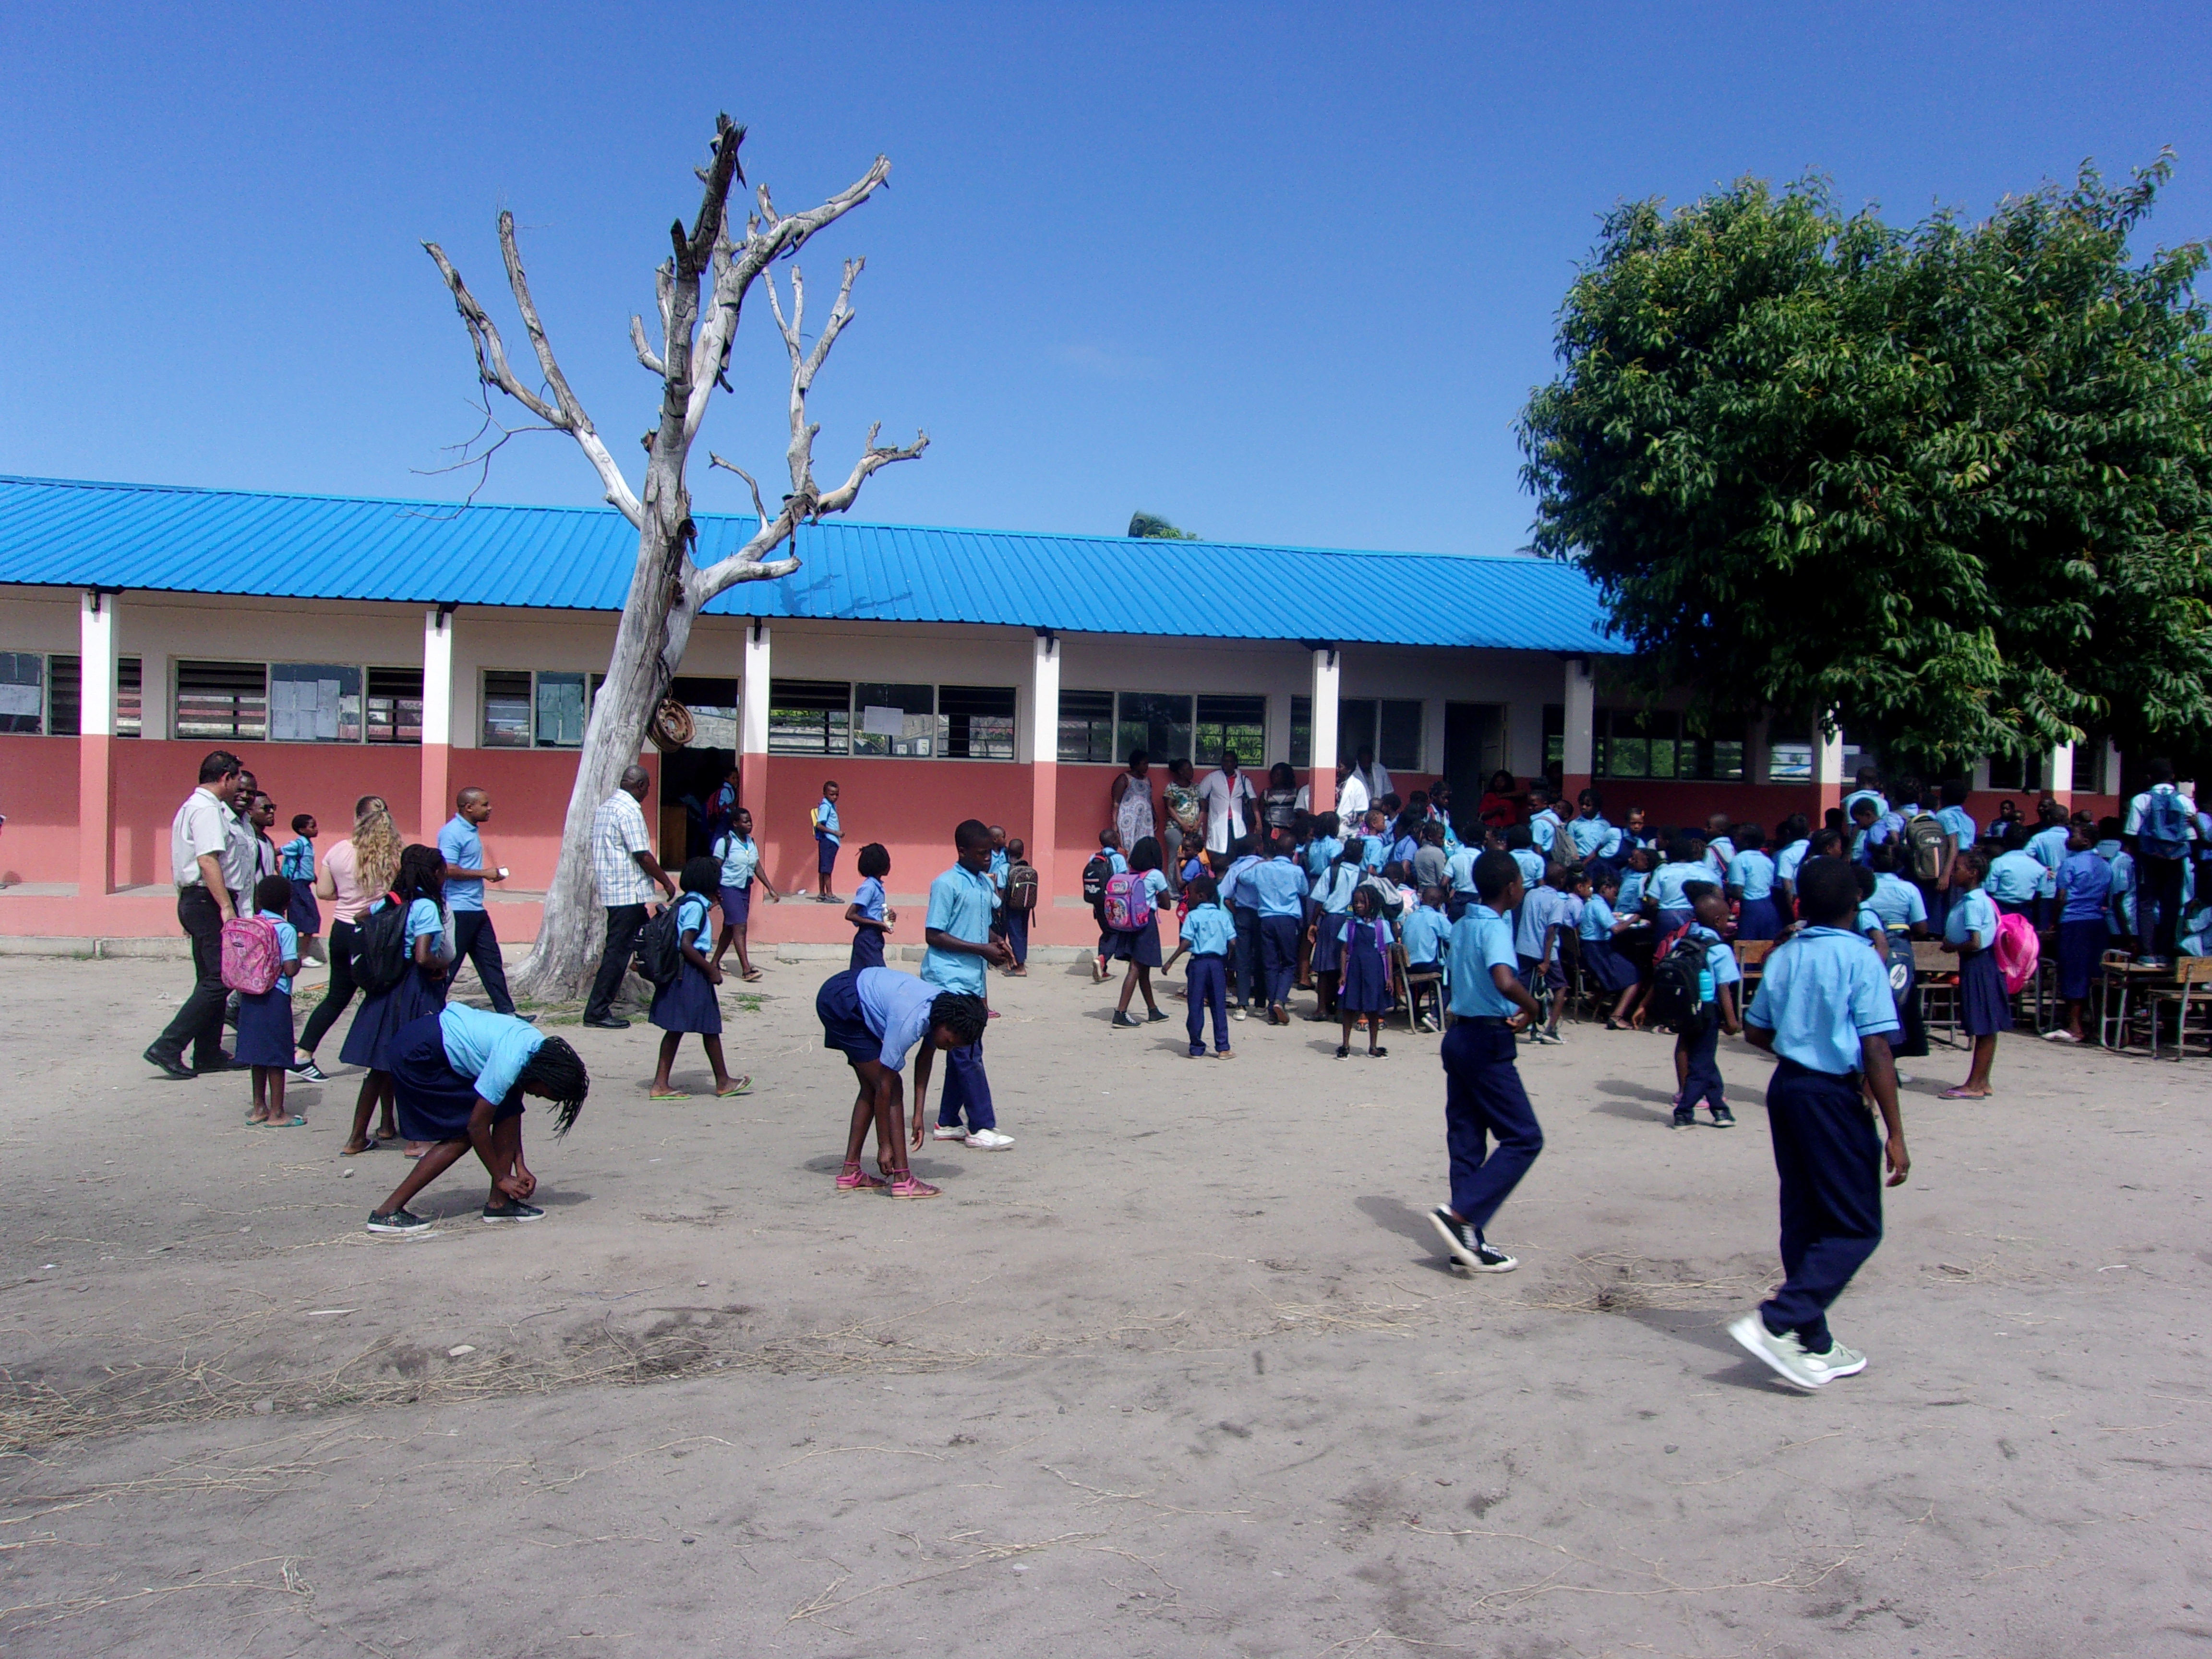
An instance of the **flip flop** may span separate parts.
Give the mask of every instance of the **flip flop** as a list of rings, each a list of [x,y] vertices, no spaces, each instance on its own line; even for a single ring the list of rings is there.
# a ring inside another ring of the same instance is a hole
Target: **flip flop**
[[[1961,1086],[1941,1091],[1936,1098],[1942,1100],[1975,1100],[1990,1098],[1994,1092],[1970,1092]]]
[[[247,1127],[284,1128],[305,1127],[307,1121],[301,1116],[295,1115],[289,1117],[288,1121],[277,1121],[247,1119]]]
[[[752,1079],[747,1075],[732,1079],[730,1088],[715,1090],[715,1096],[719,1098],[733,1097],[750,1094],[752,1085]]]
[[[341,1155],[348,1158],[362,1155],[381,1149],[382,1143],[374,1139],[369,1139],[364,1146],[357,1148],[341,1146]]]
[[[648,1092],[648,1100],[655,1102],[670,1102],[687,1100],[692,1097],[686,1091],[677,1091],[665,1092]]]
[[[742,980],[745,982],[757,982],[764,977],[763,971],[757,969],[741,975]]]

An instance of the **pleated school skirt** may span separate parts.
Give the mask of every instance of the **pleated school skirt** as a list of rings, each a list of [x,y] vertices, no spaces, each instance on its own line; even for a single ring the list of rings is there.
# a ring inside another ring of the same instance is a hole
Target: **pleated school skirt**
[[[2010,1004],[1993,951],[1984,950],[1961,957],[1960,971],[1960,1025],[1968,1035],[1978,1037],[1995,1035],[2014,1029]]]
[[[678,977],[666,986],[656,988],[648,1016],[649,1022],[666,1031],[720,1036],[724,1026],[715,989],[702,969],[687,961],[681,963]]]

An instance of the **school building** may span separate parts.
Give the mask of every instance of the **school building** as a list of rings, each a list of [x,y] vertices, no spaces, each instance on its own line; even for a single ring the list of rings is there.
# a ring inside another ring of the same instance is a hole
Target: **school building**
[[[1697,735],[1666,708],[1647,713],[1606,696],[1607,640],[1595,590],[1571,567],[1518,556],[1413,555],[837,523],[801,528],[795,575],[731,589],[699,617],[673,694],[693,714],[688,745],[647,750],[663,860],[696,848],[696,811],[733,766],[779,887],[816,885],[809,812],[825,779],[842,784],[847,892],[858,845],[880,841],[891,854],[893,903],[911,908],[893,942],[917,943],[927,880],[949,862],[953,824],[973,816],[1026,840],[1044,884],[1034,938],[1066,945],[1094,937],[1077,887],[1129,749],[1211,767],[1227,746],[1257,771],[1285,760],[1333,801],[1335,758],[1370,744],[1402,794],[1449,774],[1466,817],[1492,770],[1600,786],[1611,817],[1641,805],[1656,824],[1687,822],[1716,809],[1764,824],[1835,804],[1858,758],[1848,743],[1765,726]],[[464,786],[491,792],[487,847],[514,874],[490,895],[502,939],[529,940],[556,854],[584,722],[635,563],[635,532],[611,509],[474,506],[0,477],[0,937],[174,938],[167,828],[207,750],[235,750],[279,805],[277,839],[296,811],[317,817],[324,849],[347,833],[357,796],[383,795],[404,831],[429,841]],[[2101,743],[1978,772],[1974,811],[1985,819],[2006,791],[2116,811],[2119,757]],[[756,904],[751,933],[765,943],[843,941],[841,906]],[[699,562],[732,552],[754,528],[750,517],[701,515]]]

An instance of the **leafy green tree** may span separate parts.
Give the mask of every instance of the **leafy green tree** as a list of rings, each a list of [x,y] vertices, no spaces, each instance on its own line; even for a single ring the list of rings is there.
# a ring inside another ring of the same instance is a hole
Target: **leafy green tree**
[[[1179,529],[1165,520],[1152,514],[1139,511],[1133,515],[1127,534],[1129,538],[1194,540],[1202,539],[1195,534]]]
[[[2007,199],[1979,223],[1941,212],[1907,230],[1836,210],[1825,183],[1810,178],[1778,191],[1748,179],[1669,215],[1651,201],[1617,209],[1561,308],[1556,343],[1564,372],[1533,395],[1519,424],[1526,482],[1538,498],[1535,550],[1577,563],[1599,584],[1640,688],[1692,687],[1705,714],[1773,710],[1839,725],[1935,761],[2037,750],[2095,731],[2135,753],[2190,749],[2212,726],[2212,503],[2207,321],[2191,286],[2207,258],[2199,243],[2132,260],[2127,246],[2171,172],[2166,156],[2116,190],[2086,165],[2074,185]]]

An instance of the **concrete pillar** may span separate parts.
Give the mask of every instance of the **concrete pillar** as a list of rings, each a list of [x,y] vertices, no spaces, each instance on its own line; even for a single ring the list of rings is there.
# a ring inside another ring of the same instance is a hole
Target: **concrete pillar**
[[[1341,658],[1332,645],[1313,648],[1310,727],[1311,751],[1308,781],[1311,811],[1317,813],[1335,810],[1337,793],[1337,757]]]
[[[445,607],[426,609],[422,661],[422,708],[418,811],[419,836],[423,843],[434,846],[439,830],[451,814],[448,802],[453,706],[453,679],[454,611]]]
[[[1564,705],[1562,789],[1565,803],[1565,816],[1573,817],[1575,802],[1581,791],[1589,787],[1594,775],[1594,683],[1586,658],[1570,658],[1564,669]]]
[[[2050,753],[2048,766],[2048,790],[2058,805],[2071,810],[2073,790],[2074,745],[2069,743],[2055,745]]]
[[[79,898],[104,897],[112,887],[113,811],[112,746],[115,724],[117,595],[93,590],[80,595],[81,735],[78,739],[79,799],[77,889]]]
[[[1057,755],[1061,659],[1058,640],[1048,633],[1040,632],[1034,636],[1030,689],[1030,749],[1024,757],[1030,768],[1031,796],[1030,823],[1025,838],[1029,860],[1038,872],[1039,909],[1048,919],[1054,902],[1057,825]]]
[[[1840,729],[1825,735],[1816,726],[1813,735],[1814,800],[1811,818],[1814,830],[1822,826],[1826,811],[1840,805],[1844,787],[1844,743]]]
[[[771,633],[767,620],[751,619],[744,640],[738,726],[740,804],[753,815],[757,837],[766,842],[771,822],[768,815],[768,746],[771,684]]]

